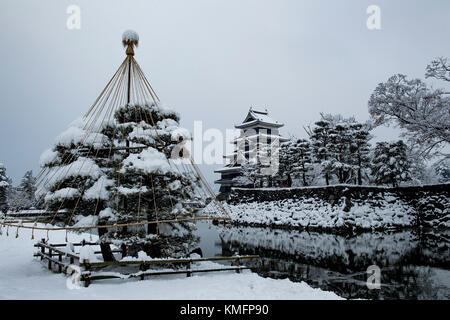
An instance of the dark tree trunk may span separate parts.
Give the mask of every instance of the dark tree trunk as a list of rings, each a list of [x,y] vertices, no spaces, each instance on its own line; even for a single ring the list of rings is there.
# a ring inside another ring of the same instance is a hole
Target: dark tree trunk
[[[148,234],[156,234],[157,232],[157,224],[155,223],[151,223],[149,224],[148,225]]]
[[[361,156],[358,152],[358,185],[362,185],[362,181],[361,164]]]
[[[115,261],[115,258],[110,247],[110,244],[108,243],[100,243],[100,245],[102,256],[105,262],[106,261]],[[99,228],[98,231],[99,237],[100,237],[108,232],[107,231],[105,228]]]

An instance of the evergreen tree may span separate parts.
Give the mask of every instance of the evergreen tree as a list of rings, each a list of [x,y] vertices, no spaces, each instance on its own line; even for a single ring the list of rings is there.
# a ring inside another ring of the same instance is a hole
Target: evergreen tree
[[[322,119],[322,120],[316,122],[314,127],[311,132],[310,136],[311,144],[315,162],[320,164],[322,174],[325,179],[326,185],[329,185],[330,180],[330,176],[333,171],[333,164],[334,160],[332,152],[333,149],[332,140],[330,136],[332,132],[332,128],[331,123],[327,120]]]
[[[37,191],[37,195],[44,198],[45,208],[50,211],[62,211],[66,213],[61,219],[67,223],[72,216],[70,223],[74,223],[82,216],[97,215],[105,206],[105,201],[109,199],[105,188],[112,183],[107,178],[105,172],[108,166],[108,152],[103,149],[110,147],[111,142],[107,136],[101,133],[100,129],[88,131],[84,129],[86,123],[81,120],[75,120],[67,130],[58,136],[52,149],[44,152],[41,157],[41,166],[49,170],[44,185]]]
[[[295,147],[293,151],[296,155],[297,165],[294,171],[300,175],[304,187],[309,185],[309,179],[308,174],[312,169],[312,156],[311,145],[309,141],[305,139],[298,139],[296,142]]]
[[[115,152],[113,157],[115,161],[114,169],[109,173],[110,179],[116,179],[116,183],[111,188],[111,199],[109,208],[105,209],[100,215],[101,222],[122,224],[131,222],[180,219],[191,217],[194,209],[182,205],[183,201],[190,200],[194,197],[199,181],[193,176],[181,173],[175,165],[167,160],[185,156],[182,149],[178,149],[180,141],[172,141],[179,129],[179,117],[175,112],[163,110],[153,104],[144,106],[136,105],[127,105],[120,108],[115,112],[115,122],[108,127],[107,134],[117,145],[133,147],[138,146],[143,148]],[[196,228],[192,222],[151,224],[147,226],[125,227],[110,231],[101,237],[103,241],[110,241],[125,246],[128,254],[135,255],[142,250],[152,256],[180,256],[188,254],[199,241],[191,232]]]
[[[115,181],[108,179],[108,173],[112,165],[111,155],[108,148],[113,147],[112,141],[104,134],[106,129],[99,126],[85,130],[86,122],[80,119],[73,122],[68,129],[57,137],[53,148],[45,151],[41,156],[40,166],[47,169],[43,185],[36,191],[37,203],[43,201],[43,206],[45,210],[56,213],[58,211],[55,222],[60,221],[72,225],[81,221],[83,217],[92,216],[90,225],[96,225],[98,220],[98,214],[107,207],[109,199],[109,193],[108,189]],[[101,243],[102,254],[105,261],[113,261],[113,257],[108,243]],[[100,227],[97,232],[101,235],[107,231]]]
[[[354,170],[356,170],[357,184],[362,186],[363,178],[363,172],[370,167],[370,146],[369,141],[372,137],[369,132],[370,128],[368,124],[355,123],[350,124],[350,131],[351,129],[350,137],[351,135],[350,144],[350,152],[352,160],[351,161]]]
[[[339,183],[355,183],[362,184],[363,176],[363,172],[370,166],[370,159],[369,155],[370,151],[369,140],[371,139],[370,130],[370,125],[367,123],[363,124],[356,121],[354,117],[345,118],[341,115],[321,114],[321,121],[317,122],[315,128],[310,131],[310,137],[312,144],[315,161],[320,164],[328,185],[329,178],[331,174],[335,175]]]
[[[450,158],[446,158],[440,161],[439,161],[432,166],[433,169],[438,178],[438,182],[441,183],[449,183],[450,181]]]
[[[27,171],[23,177],[19,186],[12,196],[12,200],[10,202],[10,207],[14,210],[18,211],[19,210],[27,210],[35,206],[35,193],[36,189],[35,184],[35,179],[33,176],[32,171]]]
[[[0,211],[5,212],[7,211],[8,207],[8,193],[11,186],[9,177],[6,174],[6,170],[5,166],[1,163],[0,164]]]
[[[349,122],[353,121],[353,119],[345,120],[339,115],[339,120],[336,124],[330,121],[331,125],[331,129],[329,139],[331,140],[330,149],[331,154],[333,159],[332,162],[332,171],[336,176],[340,184],[341,183],[347,183],[351,179],[352,169],[350,146],[351,141],[350,128]]]
[[[372,174],[375,178],[375,182],[381,184],[392,184],[393,187],[397,187],[400,182],[411,180],[411,175],[410,170],[411,164],[407,156],[407,145],[401,140],[394,142],[380,142],[376,144],[372,161]]]
[[[262,177],[260,173],[261,165],[255,161],[247,160],[241,165],[240,171],[240,175],[234,178],[233,179],[237,186],[241,186],[243,187],[251,185],[254,188],[262,186]]]
[[[287,185],[290,187],[292,183],[292,175],[293,159],[291,153],[292,140],[287,142],[285,142],[280,145],[279,156],[279,168],[276,174],[276,179],[284,181],[287,181]]]
[[[279,175],[282,177],[287,177],[288,182],[288,186],[291,186],[293,179],[301,179],[303,186],[307,186],[309,183],[308,173],[312,168],[312,163],[311,146],[308,140],[304,139],[293,139],[282,144],[280,150],[280,158]]]

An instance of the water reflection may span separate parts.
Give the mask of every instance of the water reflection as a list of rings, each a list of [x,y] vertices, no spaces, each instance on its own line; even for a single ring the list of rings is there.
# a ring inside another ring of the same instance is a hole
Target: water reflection
[[[301,231],[273,230],[268,228],[236,227],[230,229],[212,226],[209,230],[205,225],[201,225],[198,230],[202,238],[202,249],[206,250],[205,255],[258,254],[263,258],[258,262],[247,262],[251,267],[262,276],[274,278],[288,278],[294,281],[304,281],[313,286],[333,291],[344,297],[351,298],[394,299],[450,299],[450,231],[438,233],[406,231],[387,233],[378,232],[347,236]],[[369,290],[366,285],[366,268],[372,264],[381,267],[381,290]]]

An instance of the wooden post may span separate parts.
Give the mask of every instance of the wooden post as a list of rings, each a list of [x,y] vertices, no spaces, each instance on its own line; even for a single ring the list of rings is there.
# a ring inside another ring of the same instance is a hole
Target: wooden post
[[[145,264],[141,264],[139,269],[141,270],[139,271],[145,272],[146,269]],[[140,280],[144,280],[144,274],[141,274],[140,276]]]
[[[62,273],[62,264],[58,264],[58,272],[61,273]],[[59,262],[63,263],[62,262],[62,255],[63,254],[59,253],[59,257],[58,258]]]
[[[48,259],[48,268],[50,271],[52,267],[52,263],[50,259]],[[48,252],[49,257],[52,257],[52,249],[49,249],[49,254]]]
[[[41,246],[41,253],[44,254],[45,254],[45,247]],[[43,260],[43,256],[41,254],[41,260]],[[42,244],[44,241],[44,239],[42,239],[41,242]]]
[[[239,270],[240,262],[239,257],[237,257],[236,260],[236,265],[238,268],[237,270],[236,268],[236,273],[240,273],[240,268]]]
[[[187,277],[191,277],[191,271],[190,273],[191,265],[192,260],[190,258],[189,261],[187,263]]]
[[[82,280],[84,280],[84,284],[86,288],[89,287],[90,283],[90,278],[89,274],[85,274],[82,276]]]
[[[85,285],[85,287],[88,287],[90,284],[90,272],[88,273],[83,274],[82,279],[84,279]],[[89,260],[88,259],[84,259],[82,262],[83,265],[85,270],[88,271],[90,270]]]
[[[82,262],[85,268],[85,270],[90,270],[89,260],[88,259],[84,259],[83,262]]]

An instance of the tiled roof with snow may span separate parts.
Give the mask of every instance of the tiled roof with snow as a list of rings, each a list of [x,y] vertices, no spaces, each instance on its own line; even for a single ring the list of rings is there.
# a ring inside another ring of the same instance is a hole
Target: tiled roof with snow
[[[268,112],[267,110],[263,111],[254,109],[251,107],[247,116],[243,122],[239,125],[237,126],[246,125],[251,125],[260,122],[271,125],[279,127],[283,126],[283,124],[269,117]]]

